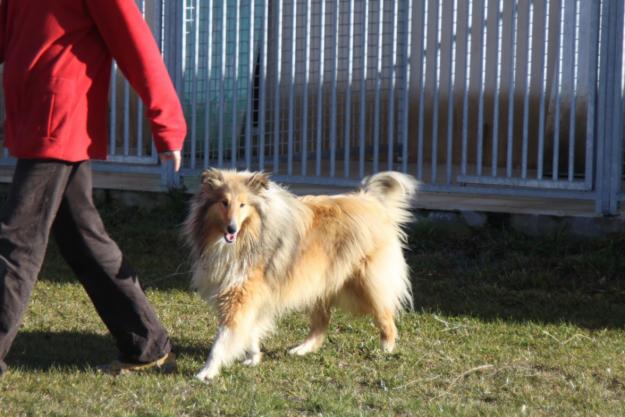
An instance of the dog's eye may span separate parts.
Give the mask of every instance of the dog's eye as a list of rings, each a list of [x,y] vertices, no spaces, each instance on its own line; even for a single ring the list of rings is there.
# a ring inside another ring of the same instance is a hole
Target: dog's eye
[[[227,200],[223,200],[225,201],[222,201],[222,203],[224,207],[228,207],[228,203],[229,204]]]
[[[240,206],[242,209],[245,205],[245,203],[241,203]]]

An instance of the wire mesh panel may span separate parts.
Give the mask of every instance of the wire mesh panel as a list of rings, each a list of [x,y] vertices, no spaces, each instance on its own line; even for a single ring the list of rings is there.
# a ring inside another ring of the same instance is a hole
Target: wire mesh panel
[[[407,119],[411,8],[412,1],[371,1],[339,0],[329,1],[307,0],[276,2],[245,0],[212,1],[186,0],[186,11],[191,18],[187,19],[186,33],[185,106],[190,116],[190,136],[186,151],[186,168],[196,170],[210,165],[265,170],[297,180],[319,182],[320,178],[355,181],[367,173],[399,165],[408,139]]]
[[[485,185],[526,187],[536,189],[591,190],[593,183],[593,146],[595,139],[595,108],[599,35],[600,3],[580,0],[473,0],[420,1],[416,13],[417,29],[414,36],[418,39],[414,63],[416,94],[413,98],[411,132],[417,132],[408,156],[416,163],[416,175],[432,185]]]
[[[620,39],[620,45],[617,45],[621,52],[620,71],[617,71],[617,76],[620,80],[620,96],[618,99],[619,108],[617,110],[618,115],[617,120],[618,129],[615,135],[615,144],[617,151],[620,155],[620,159],[617,163],[618,168],[615,174],[617,183],[615,187],[618,191],[618,200],[625,201],[625,31],[622,26],[625,21],[625,5],[621,5],[621,11],[622,15],[619,22],[621,34]]]
[[[152,143],[150,125],[145,117],[145,110],[142,102],[115,63],[113,65],[110,92],[110,102],[109,152],[108,161],[118,162],[146,164],[154,164],[157,160],[156,151]],[[164,29],[167,12],[164,0],[151,1],[147,0],[136,0],[138,6],[153,32],[155,38],[161,50],[165,50],[165,43]]]
[[[425,190],[507,195],[563,196],[597,201],[598,211],[615,213],[615,200],[624,200],[625,65],[622,0],[370,0],[136,0],[158,42],[184,106],[190,131],[184,149],[183,176],[192,176],[208,166],[270,171],[281,180],[315,184],[350,185],[379,170],[393,169],[411,173],[423,182]],[[158,163],[142,104],[115,66],[111,85],[109,170],[129,171],[153,169]],[[171,172],[165,180],[171,185],[180,179]],[[2,161],[11,163],[5,150]]]
[[[184,86],[183,103],[188,116],[189,130],[186,153],[188,168],[193,169],[204,168],[209,165],[230,166],[249,163],[253,150],[252,135],[258,124],[258,78],[260,50],[268,7],[265,1],[230,0],[226,1],[200,0],[185,0],[185,21]]]

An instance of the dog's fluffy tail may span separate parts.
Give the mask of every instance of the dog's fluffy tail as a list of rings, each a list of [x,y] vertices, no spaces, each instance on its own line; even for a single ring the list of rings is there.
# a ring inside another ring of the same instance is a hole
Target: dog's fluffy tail
[[[413,217],[410,211],[413,202],[419,187],[419,182],[411,176],[401,173],[393,171],[387,171],[378,173],[370,177],[365,178],[362,183],[362,188],[364,192],[377,198],[388,210],[390,216],[399,227],[411,222]]]

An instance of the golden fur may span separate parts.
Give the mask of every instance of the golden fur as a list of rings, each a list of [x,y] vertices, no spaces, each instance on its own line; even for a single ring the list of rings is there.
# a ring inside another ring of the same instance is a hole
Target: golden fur
[[[311,310],[311,330],[306,340],[289,352],[301,355],[317,350],[323,342],[332,307],[336,306],[357,314],[371,314],[379,330],[383,349],[388,352],[393,351],[397,334],[395,319],[398,312],[412,301],[408,269],[402,254],[406,236],[401,228],[411,220],[409,206],[418,185],[412,177],[395,172],[379,173],[364,181],[361,190],[350,194],[297,197],[269,179],[266,174],[208,169],[202,175],[200,189],[192,200],[190,213],[184,225],[184,233],[194,260],[192,286],[204,298],[215,307],[219,316],[219,329],[206,364],[196,377],[202,380],[208,380],[218,375],[220,368],[246,353],[246,363],[254,365],[261,361],[260,340],[271,330],[276,318],[286,311],[306,309]]]

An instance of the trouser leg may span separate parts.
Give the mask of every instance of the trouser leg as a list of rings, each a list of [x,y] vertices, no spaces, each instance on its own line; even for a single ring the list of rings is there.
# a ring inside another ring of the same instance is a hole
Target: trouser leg
[[[0,226],[0,369],[6,368],[4,360],[16,335],[44,258],[50,230],[63,195],[73,164],[56,161],[18,160],[4,213]]]
[[[52,229],[61,253],[78,277],[95,306],[98,313],[115,339],[120,353],[120,359],[132,362],[149,362],[160,358],[171,350],[170,342],[167,333],[158,319],[139,283],[136,272],[125,260],[119,248],[106,232],[100,216],[93,203],[92,194],[91,167],[87,161],[77,166],[68,181],[68,185]]]

